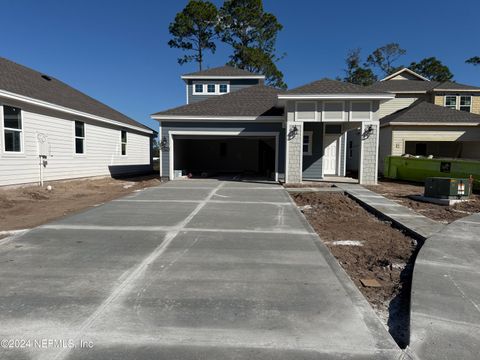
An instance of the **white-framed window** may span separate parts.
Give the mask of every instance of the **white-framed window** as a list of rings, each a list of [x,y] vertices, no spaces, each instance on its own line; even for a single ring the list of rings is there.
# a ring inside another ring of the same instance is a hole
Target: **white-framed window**
[[[227,93],[228,91],[228,84],[219,84],[219,92],[222,93]]]
[[[199,95],[199,94],[203,95],[207,94],[208,95],[220,95],[225,94],[230,92],[230,84],[228,83],[193,83],[193,94],[195,95]]]
[[[85,152],[85,123],[80,121],[75,121],[75,154],[84,154]]]
[[[462,111],[471,112],[471,107],[472,99],[471,95],[445,95],[444,100],[444,106],[453,109],[461,110]]]
[[[350,102],[350,121],[367,121],[371,120],[372,116],[372,105],[371,101],[354,101]]]
[[[295,118],[299,121],[316,121],[317,119],[317,103],[313,101],[297,101],[295,104],[296,114]]]
[[[121,130],[121,155],[123,156],[127,155],[127,131],[123,130]]]
[[[23,142],[23,134],[22,113],[21,109],[11,106],[3,105],[3,125],[4,151],[10,153],[23,153],[23,148],[22,144]]]
[[[344,121],[344,105],[345,105],[343,101],[324,101],[323,104],[323,112],[322,117],[323,121]]]
[[[197,83],[192,86],[194,87],[193,90],[194,90],[193,93],[196,94],[200,94],[204,92],[204,88],[203,84],[199,84]]]
[[[303,155],[312,155],[313,137],[313,131],[304,131],[303,138]]]
[[[460,96],[459,106],[459,110],[469,112],[471,112],[471,96]]]
[[[451,108],[452,109],[456,109],[457,107],[457,96],[455,95],[446,95],[445,98],[445,107]]]

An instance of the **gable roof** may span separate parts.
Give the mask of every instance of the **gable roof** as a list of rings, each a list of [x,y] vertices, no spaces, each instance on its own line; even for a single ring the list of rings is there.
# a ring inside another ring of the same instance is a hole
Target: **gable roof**
[[[227,65],[222,66],[191,73],[186,74],[182,75],[181,79],[200,78],[206,79],[211,78],[251,78],[264,79],[266,76],[257,74],[241,69]]]
[[[4,58],[0,57],[0,95],[8,96],[3,91],[24,97],[48,103],[48,105],[54,105],[73,110],[82,113],[86,116],[91,115],[102,118],[106,120],[111,120],[143,130],[148,130],[153,133],[153,130],[119,112],[62,82],[61,81]]]
[[[277,98],[278,94],[284,91],[263,85],[255,85],[240,90],[217,96],[201,101],[166,110],[152,114],[152,118],[157,119],[169,119],[183,117],[205,118],[218,117],[242,117],[255,118],[261,116],[282,116],[284,112],[283,107],[277,107]]]
[[[475,114],[468,112],[452,109],[430,103],[422,100],[418,100],[410,106],[384,117],[380,120],[380,124],[384,126],[392,124],[426,125],[431,124],[463,124],[480,125],[480,115]]]
[[[394,73],[389,75],[386,77],[380,80],[381,81],[387,81],[394,78],[395,77],[404,73],[406,73],[416,78],[420,81],[431,81],[428,79],[408,68],[403,68],[398,71]]]
[[[281,99],[294,98],[303,96],[315,98],[324,96],[327,97],[348,97],[348,95],[355,97],[361,97],[392,98],[391,94],[367,87],[341,81],[324,78],[298,87],[287,91],[278,97]]]

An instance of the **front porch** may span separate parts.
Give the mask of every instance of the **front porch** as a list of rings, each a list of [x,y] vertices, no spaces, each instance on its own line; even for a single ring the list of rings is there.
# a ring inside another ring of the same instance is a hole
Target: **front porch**
[[[364,184],[376,184],[377,178],[377,151],[378,141],[377,137],[378,123],[354,122],[292,122],[287,125],[286,183],[290,183],[311,181],[318,182],[357,183]],[[359,147],[360,151],[353,151],[353,144],[348,140],[347,133],[353,130],[359,132],[361,140]],[[347,172],[347,162],[352,160],[359,164],[358,173],[354,174]]]

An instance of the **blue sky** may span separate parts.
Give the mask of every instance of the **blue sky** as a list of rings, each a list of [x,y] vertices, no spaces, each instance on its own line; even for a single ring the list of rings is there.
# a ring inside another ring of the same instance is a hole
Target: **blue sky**
[[[183,73],[196,71],[196,64],[178,65],[176,59],[181,55],[180,51],[168,47],[168,25],[187,2],[179,0],[116,0],[69,0],[2,0],[2,17],[0,55],[27,66],[58,78],[135,119],[155,128],[157,123],[149,119],[149,114],[185,103],[185,88],[179,76]],[[480,68],[463,63],[466,58],[476,55],[480,56],[479,35],[480,2],[467,0],[459,2],[435,1],[403,1],[391,6],[388,1],[375,1],[264,0],[265,9],[275,14],[284,27],[278,38],[277,47],[280,54],[284,52],[288,55],[278,63],[290,88],[319,78],[341,76],[347,49],[361,47],[364,57],[376,48],[390,42],[399,42],[408,52],[401,62],[405,64],[434,55],[449,66],[457,81],[480,86]],[[205,67],[222,66],[228,59],[229,49],[221,44],[215,55],[207,54]]]

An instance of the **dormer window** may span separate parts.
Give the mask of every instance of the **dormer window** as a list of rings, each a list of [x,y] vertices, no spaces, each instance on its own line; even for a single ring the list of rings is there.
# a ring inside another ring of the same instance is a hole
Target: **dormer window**
[[[228,93],[230,91],[230,87],[228,83],[214,83],[211,82],[207,83],[194,83],[193,86],[193,95],[220,95]]]
[[[444,103],[446,108],[447,107],[453,109],[469,112],[471,112],[471,96],[469,95],[462,96],[456,95],[447,95],[446,94]]]

